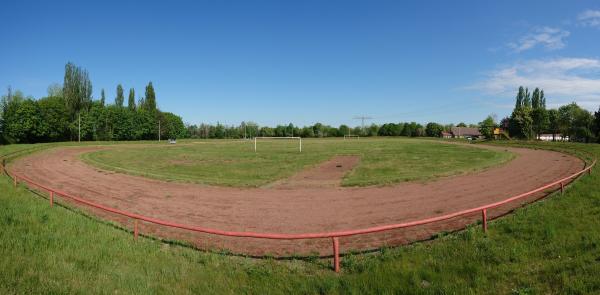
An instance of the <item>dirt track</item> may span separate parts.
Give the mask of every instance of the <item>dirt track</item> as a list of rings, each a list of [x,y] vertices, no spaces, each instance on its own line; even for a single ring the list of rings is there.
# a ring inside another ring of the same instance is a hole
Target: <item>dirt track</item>
[[[447,177],[425,183],[414,182],[385,187],[345,188],[333,186],[301,186],[278,185],[268,188],[240,189],[167,182],[104,171],[87,165],[78,160],[78,155],[98,148],[82,147],[53,149],[17,160],[8,167],[11,171],[27,176],[43,185],[47,185],[101,204],[156,218],[224,230],[281,233],[303,233],[355,229],[422,219],[490,203],[530,190],[579,171],[585,165],[580,159],[552,151],[509,148],[519,156],[508,163],[479,173]],[[221,237],[143,224],[140,231],[163,237],[187,240],[202,248],[227,249],[252,255],[272,254],[276,255],[321,253],[331,254],[331,240],[307,240],[285,241]],[[455,230],[477,220],[481,216],[475,215],[424,226],[340,239],[341,250],[377,248],[386,245],[394,245],[427,238],[436,232]],[[131,228],[130,220],[90,209],[93,213],[122,223]],[[493,218],[521,204],[516,203],[490,211],[488,215]]]

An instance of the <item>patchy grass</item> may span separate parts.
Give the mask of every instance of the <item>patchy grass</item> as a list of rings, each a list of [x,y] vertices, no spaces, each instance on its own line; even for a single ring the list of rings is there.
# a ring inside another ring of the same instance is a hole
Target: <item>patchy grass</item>
[[[519,210],[508,216],[490,223],[488,234],[482,233],[479,227],[471,227],[458,233],[443,235],[434,241],[381,250],[377,253],[348,255],[342,258],[342,273],[336,274],[329,269],[330,260],[282,261],[254,259],[201,252],[144,238],[134,242],[131,234],[59,206],[50,209],[46,201],[21,187],[14,189],[7,177],[0,177],[0,256],[0,294],[55,293],[145,294],[149,293],[202,294],[444,294],[600,294],[600,224],[600,175],[596,168],[591,176],[585,176],[568,188],[564,195],[557,195]],[[560,144],[535,144],[519,143],[540,148],[550,148],[600,157],[600,145]]]
[[[119,146],[109,149],[82,154],[83,160],[100,168],[172,181],[184,181],[215,185],[243,187],[248,186],[260,186],[292,175],[303,169],[313,166],[336,155],[361,155],[361,160],[355,169],[344,178],[343,185],[352,186],[382,185],[415,180],[426,180],[436,177],[475,171],[503,163],[512,158],[512,154],[432,141],[401,138],[343,140],[337,139],[314,139],[304,140],[302,154],[297,151],[298,141],[269,141],[261,140],[258,144],[258,153],[253,151],[253,141],[204,141],[174,146],[131,147]]]

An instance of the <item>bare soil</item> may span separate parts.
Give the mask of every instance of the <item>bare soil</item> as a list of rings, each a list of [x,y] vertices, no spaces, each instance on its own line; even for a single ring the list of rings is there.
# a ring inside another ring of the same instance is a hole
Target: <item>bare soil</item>
[[[551,151],[486,146],[482,148],[509,150],[518,155],[515,159],[505,164],[476,173],[440,178],[426,183],[409,182],[392,186],[351,188],[339,187],[339,180],[359,159],[355,157],[337,157],[314,168],[300,173],[271,187],[246,189],[168,182],[105,171],[86,165],[78,159],[78,155],[98,149],[98,147],[69,147],[53,149],[16,160],[9,166],[9,170],[24,175],[40,183],[101,204],[160,219],[223,230],[274,233],[303,233],[357,229],[417,220],[437,216],[502,200],[519,193],[526,192],[576,172],[584,167],[584,162],[575,157]],[[250,255],[284,255],[331,254],[331,241],[327,239],[289,241],[223,237],[180,230],[142,223],[140,232],[164,238],[185,240],[202,249],[224,249]],[[364,250],[407,243],[428,238],[441,231],[454,231],[482,218],[477,214],[443,222],[411,228],[358,236],[340,238],[341,251]],[[491,218],[505,214],[515,208],[546,195],[538,194],[527,199],[492,210],[487,215]],[[87,209],[92,213],[131,228],[132,220],[93,209]]]
[[[329,160],[321,163],[315,167],[310,169],[306,169],[290,177],[265,186],[265,188],[286,189],[315,188],[322,187],[340,187],[344,176],[353,169],[360,160],[360,156],[345,155],[347,156],[336,156]]]

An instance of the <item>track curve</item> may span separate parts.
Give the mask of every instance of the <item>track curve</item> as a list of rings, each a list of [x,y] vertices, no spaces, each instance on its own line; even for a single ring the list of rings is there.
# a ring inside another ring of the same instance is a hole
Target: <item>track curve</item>
[[[579,158],[551,151],[484,146],[483,148],[509,150],[519,156],[506,164],[477,173],[442,178],[426,183],[407,183],[386,187],[349,188],[331,187],[301,188],[267,188],[239,189],[167,182],[105,171],[87,165],[77,159],[79,154],[99,149],[95,147],[60,148],[46,151],[16,160],[9,168],[13,172],[24,175],[41,184],[53,187],[103,205],[161,219],[224,230],[281,233],[304,233],[355,229],[423,219],[494,202],[533,189],[581,170],[584,164]],[[162,237],[186,240],[202,248],[216,248],[254,255],[272,254],[276,255],[321,253],[330,253],[330,242],[321,240],[278,241],[248,238],[221,237],[144,224],[140,231]],[[458,229],[475,220],[478,216],[466,216],[443,222],[411,228],[344,238],[341,242],[342,250],[375,248],[387,245],[394,245],[427,238],[437,232]],[[100,216],[130,226],[130,220],[92,209],[87,209]],[[517,203],[500,207],[489,213],[490,217],[501,215],[521,204]],[[539,194],[528,199],[529,202],[544,195]]]

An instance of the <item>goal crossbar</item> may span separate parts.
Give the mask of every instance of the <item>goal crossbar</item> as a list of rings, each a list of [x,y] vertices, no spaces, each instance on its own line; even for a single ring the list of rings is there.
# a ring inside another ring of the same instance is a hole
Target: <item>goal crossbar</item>
[[[302,138],[300,137],[295,137],[291,136],[293,137],[254,137],[254,150],[256,153],[257,149],[257,139],[298,139],[299,141],[299,152],[302,152]]]

